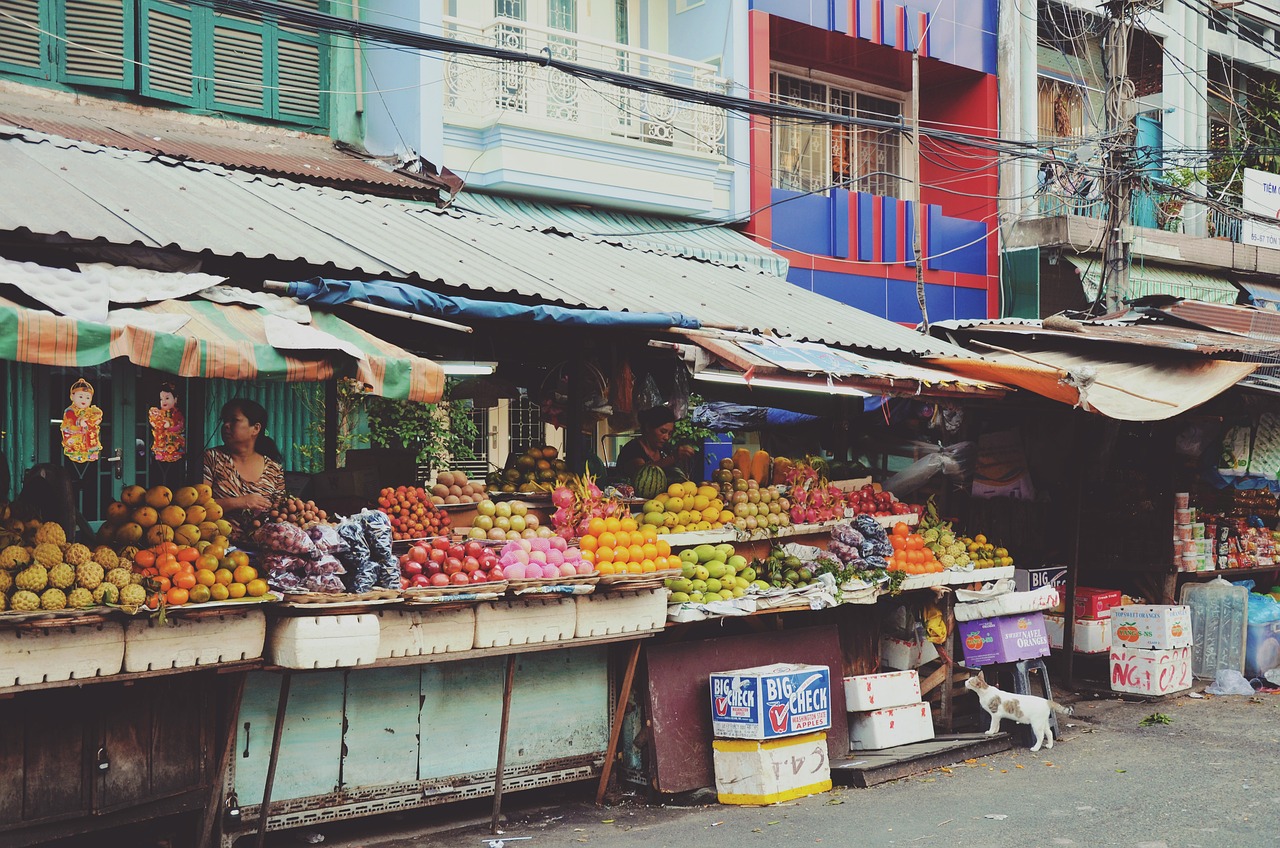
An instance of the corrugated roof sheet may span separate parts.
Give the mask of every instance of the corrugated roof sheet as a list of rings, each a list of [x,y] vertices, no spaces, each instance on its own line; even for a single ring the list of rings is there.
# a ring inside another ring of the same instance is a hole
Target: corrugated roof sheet
[[[980,336],[1009,335],[1070,341],[1080,343],[1103,342],[1191,352],[1213,356],[1222,354],[1239,355],[1263,355],[1280,353],[1280,341],[1255,340],[1241,336],[1198,329],[1148,323],[1123,325],[1112,323],[1104,324],[1082,323],[1078,332],[1043,328],[1037,324],[1007,324],[983,323],[966,326],[964,331]]]
[[[1225,277],[1182,268],[1141,263],[1130,265],[1129,288],[1124,297],[1130,301],[1154,295],[1166,295],[1224,304],[1234,304],[1239,296],[1239,289]],[[1096,299],[1102,267],[1100,260],[1086,256],[1069,256],[1064,256],[1079,272],[1084,290],[1090,300]]]
[[[221,255],[296,260],[368,275],[412,278],[474,292],[521,297],[572,306],[686,313],[705,321],[769,331],[800,339],[907,355],[969,356],[961,349],[790,284],[782,279],[701,261],[612,246],[588,239],[547,233],[458,212],[442,212],[428,206],[314,186],[155,155],[111,149],[0,126],[0,229]]]
[[[541,203],[470,192],[457,196],[453,207],[490,215],[515,224],[527,224],[596,239],[612,244],[695,258],[785,277],[790,266],[786,259],[738,232],[723,226],[595,208]]]
[[[109,147],[167,156],[175,159],[211,163],[253,172],[286,175],[306,182],[418,199],[434,199],[439,189],[454,190],[446,181],[429,175],[410,175],[396,172],[378,162],[360,158],[336,148],[330,139],[317,135],[239,123],[235,124],[208,119],[206,123],[191,123],[196,119],[155,110],[146,110],[85,98],[72,105],[57,99],[34,99],[0,91],[0,123],[43,133]]]

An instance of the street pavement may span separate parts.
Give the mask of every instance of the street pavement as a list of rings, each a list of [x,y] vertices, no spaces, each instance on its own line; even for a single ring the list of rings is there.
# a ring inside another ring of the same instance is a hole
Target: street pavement
[[[1041,846],[1126,846],[1130,848],[1272,848],[1280,842],[1280,694],[1194,699],[1185,696],[1157,703],[1134,703],[1108,698],[1075,700],[1076,716],[1059,719],[1063,736],[1053,749],[1032,753],[1022,747],[868,789],[837,788],[829,793],[774,807],[729,807],[703,801],[690,806],[646,805],[636,798],[605,809],[589,804],[592,788],[583,784],[560,791],[555,799],[527,792],[509,796],[502,838],[528,837],[506,843],[506,848],[677,848],[777,848],[781,846],[965,846],[969,848],[1037,848]],[[491,837],[486,824],[450,828],[465,811],[476,817],[482,808],[475,805],[467,811],[444,808],[319,827],[327,845],[342,848],[423,848],[427,846],[484,846]],[[274,845],[301,845],[303,833],[272,834]],[[1142,727],[1141,721],[1158,712],[1171,723]]]

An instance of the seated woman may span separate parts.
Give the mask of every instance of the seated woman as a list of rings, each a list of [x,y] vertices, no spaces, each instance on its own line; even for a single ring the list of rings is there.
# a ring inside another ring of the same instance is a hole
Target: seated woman
[[[645,465],[654,464],[668,469],[676,465],[682,465],[694,456],[695,450],[691,445],[682,445],[673,448],[670,443],[674,430],[675,417],[666,406],[642,410],[639,414],[641,433],[625,445],[619,452],[616,466],[619,474],[631,477]]]
[[[236,398],[226,403],[221,412],[223,446],[205,451],[203,480],[212,488],[214,500],[223,507],[225,516],[233,526],[233,535],[239,536],[247,533],[255,514],[268,511],[285,492],[284,475],[279,451],[273,440],[264,434],[266,411],[260,404],[248,399]]]

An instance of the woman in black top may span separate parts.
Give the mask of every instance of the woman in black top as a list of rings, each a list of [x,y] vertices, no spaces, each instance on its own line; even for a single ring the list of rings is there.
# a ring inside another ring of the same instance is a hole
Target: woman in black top
[[[646,465],[653,464],[666,468],[681,464],[694,456],[695,450],[692,445],[683,444],[676,447],[670,444],[674,428],[675,418],[665,405],[644,410],[639,415],[641,433],[620,450],[617,461],[617,471],[629,477]]]

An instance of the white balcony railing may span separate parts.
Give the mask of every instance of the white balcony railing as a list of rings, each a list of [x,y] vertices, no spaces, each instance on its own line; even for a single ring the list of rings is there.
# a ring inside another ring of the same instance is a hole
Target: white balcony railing
[[[657,95],[623,89],[606,83],[583,81],[555,69],[531,63],[502,61],[479,56],[452,54],[445,58],[446,109],[480,119],[497,119],[511,112],[562,124],[565,132],[601,140],[628,139],[671,149],[725,155],[726,117],[724,109],[679,101]],[[614,43],[597,41],[511,19],[497,19],[482,26],[452,18],[444,18],[445,35],[456,40],[514,50],[535,55],[545,51],[557,59],[710,91],[727,92],[728,82],[716,74],[716,67]]]

